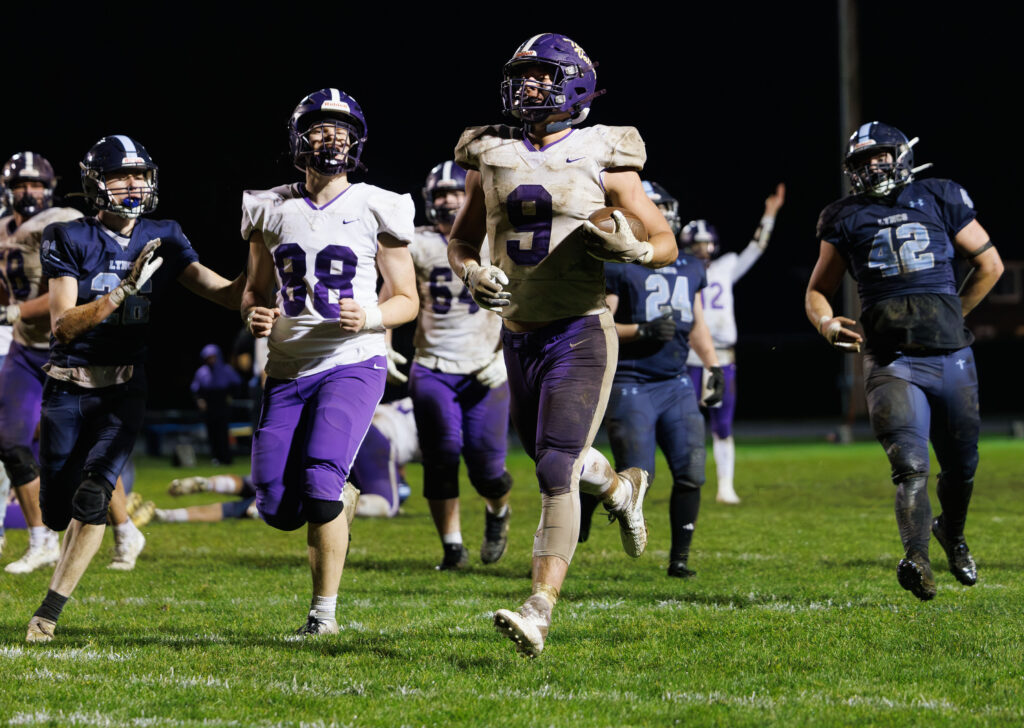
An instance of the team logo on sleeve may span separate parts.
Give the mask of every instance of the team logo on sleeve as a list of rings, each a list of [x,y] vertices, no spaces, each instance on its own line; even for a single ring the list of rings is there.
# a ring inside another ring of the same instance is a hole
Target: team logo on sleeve
[[[974,210],[974,204],[972,200],[965,189],[961,187],[960,189],[960,193],[963,201],[966,206]]]

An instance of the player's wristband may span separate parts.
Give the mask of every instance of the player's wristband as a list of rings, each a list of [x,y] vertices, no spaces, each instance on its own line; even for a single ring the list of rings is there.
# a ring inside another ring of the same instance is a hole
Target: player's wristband
[[[382,314],[379,307],[375,305],[364,306],[365,319],[362,329],[374,331],[384,331],[382,319]]]
[[[760,221],[760,226],[764,229],[771,230],[774,228],[775,220],[775,216],[763,216]]]
[[[833,317],[829,315],[824,315],[819,318],[817,327],[819,332],[822,336],[827,338],[827,336],[822,328],[826,322],[830,321]]]

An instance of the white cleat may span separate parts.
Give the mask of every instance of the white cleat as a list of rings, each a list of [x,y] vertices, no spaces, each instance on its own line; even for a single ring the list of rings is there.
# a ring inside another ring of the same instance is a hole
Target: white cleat
[[[34,643],[37,642],[44,643],[49,642],[53,639],[56,623],[38,616],[33,616],[29,623],[26,636],[26,642]]]
[[[19,559],[8,564],[5,568],[6,573],[19,574],[30,573],[40,568],[56,565],[60,554],[59,546],[55,533],[53,536],[46,539],[40,544],[30,545],[23,556]]]
[[[496,610],[494,617],[494,625],[497,631],[510,639],[519,653],[527,657],[537,657],[544,650],[544,643],[550,627],[551,615],[550,604],[542,597],[533,596],[529,599],[515,612],[505,609]]]
[[[156,511],[156,507],[154,501],[145,501],[140,505],[131,513],[130,517],[133,523],[137,528],[141,528],[149,523],[154,518]]]
[[[168,488],[169,495],[178,496],[211,491],[209,478],[199,476],[193,476],[184,478],[172,480]]]
[[[303,637],[338,634],[340,630],[337,621],[333,619],[329,619],[325,620],[317,618],[314,614],[309,614],[305,625],[298,629],[295,634]]]
[[[618,520],[620,528],[620,536],[624,550],[630,556],[634,558],[641,556],[647,546],[648,534],[646,521],[643,515],[643,502],[649,486],[648,475],[643,469],[634,467],[625,470],[617,476],[621,481],[627,481],[631,487],[630,499],[620,508],[614,509],[605,504],[610,520]]]
[[[719,489],[719,490],[716,496],[716,502],[723,504],[734,505],[738,504],[742,501],[733,489]]]
[[[109,569],[123,571],[132,571],[135,567],[136,561],[139,555],[145,546],[146,540],[143,534],[136,530],[131,537],[127,538],[124,542],[115,544],[115,554],[113,559],[107,568]]]

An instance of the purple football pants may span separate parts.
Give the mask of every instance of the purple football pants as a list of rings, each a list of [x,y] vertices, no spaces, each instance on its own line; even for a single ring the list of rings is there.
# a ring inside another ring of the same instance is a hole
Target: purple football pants
[[[605,314],[560,320],[533,331],[517,333],[504,329],[502,334],[511,395],[511,419],[525,450],[536,463],[536,471],[542,494],[559,495],[573,490],[579,479],[583,456],[592,443],[605,411],[617,361],[618,343],[612,316]]]
[[[722,366],[724,381],[724,387],[723,398],[720,406],[707,408],[710,421],[710,429],[717,438],[724,439],[732,436],[732,428],[736,403],[736,366],[734,363]],[[689,366],[688,371],[695,393],[700,393],[702,385],[703,367],[695,366]]]
[[[13,447],[31,448],[38,461],[38,441],[34,442],[40,419],[43,386],[47,377],[41,368],[48,361],[48,351],[29,348],[12,341],[9,353],[0,369],[0,452]],[[21,486],[27,482],[12,482],[13,486]]]
[[[338,366],[320,373],[291,380],[268,378],[264,391],[259,423],[253,439],[252,458],[252,479],[257,492],[257,506],[265,521],[290,531],[306,522],[302,510],[307,499],[339,501],[352,464],[369,427],[375,410],[383,394],[386,374],[386,358],[375,357],[363,362]]]

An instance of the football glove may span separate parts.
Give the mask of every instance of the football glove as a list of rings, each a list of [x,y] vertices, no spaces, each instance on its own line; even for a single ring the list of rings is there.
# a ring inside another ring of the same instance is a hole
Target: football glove
[[[639,339],[653,340],[664,342],[669,342],[675,337],[676,329],[676,325],[671,312],[667,312],[658,318],[651,321],[640,323],[638,327],[637,335]]]
[[[482,307],[491,310],[499,309],[510,304],[510,293],[503,290],[503,286],[508,285],[509,281],[505,273],[498,267],[491,265],[485,267],[474,261],[469,261],[464,266],[464,274],[462,279],[474,300]]]
[[[0,325],[6,325],[10,326],[16,323],[21,317],[19,304],[11,304],[6,306],[0,306]]]
[[[498,351],[487,365],[486,365],[476,373],[476,377],[479,382],[489,388],[493,389],[501,385],[507,381],[507,372],[502,350]]]
[[[584,236],[586,250],[594,258],[607,262],[637,263],[646,264],[652,259],[654,250],[650,243],[641,241],[636,238],[625,218],[619,210],[611,213],[616,225],[615,233],[604,232],[587,219],[583,224],[589,234]]]
[[[387,362],[387,382],[394,385],[403,384],[408,382],[408,376],[399,370],[399,366],[407,364],[408,361],[406,357],[392,348],[391,346],[387,346],[386,350]]]
[[[119,306],[127,297],[136,295],[143,286],[163,263],[163,258],[154,258],[157,249],[161,243],[161,239],[157,238],[148,242],[134,262],[131,271],[111,293],[110,300],[115,306]]]
[[[718,366],[709,367],[709,374],[705,386],[706,393],[703,399],[703,404],[707,407],[713,407],[719,404],[723,400],[725,383],[722,368]]]

